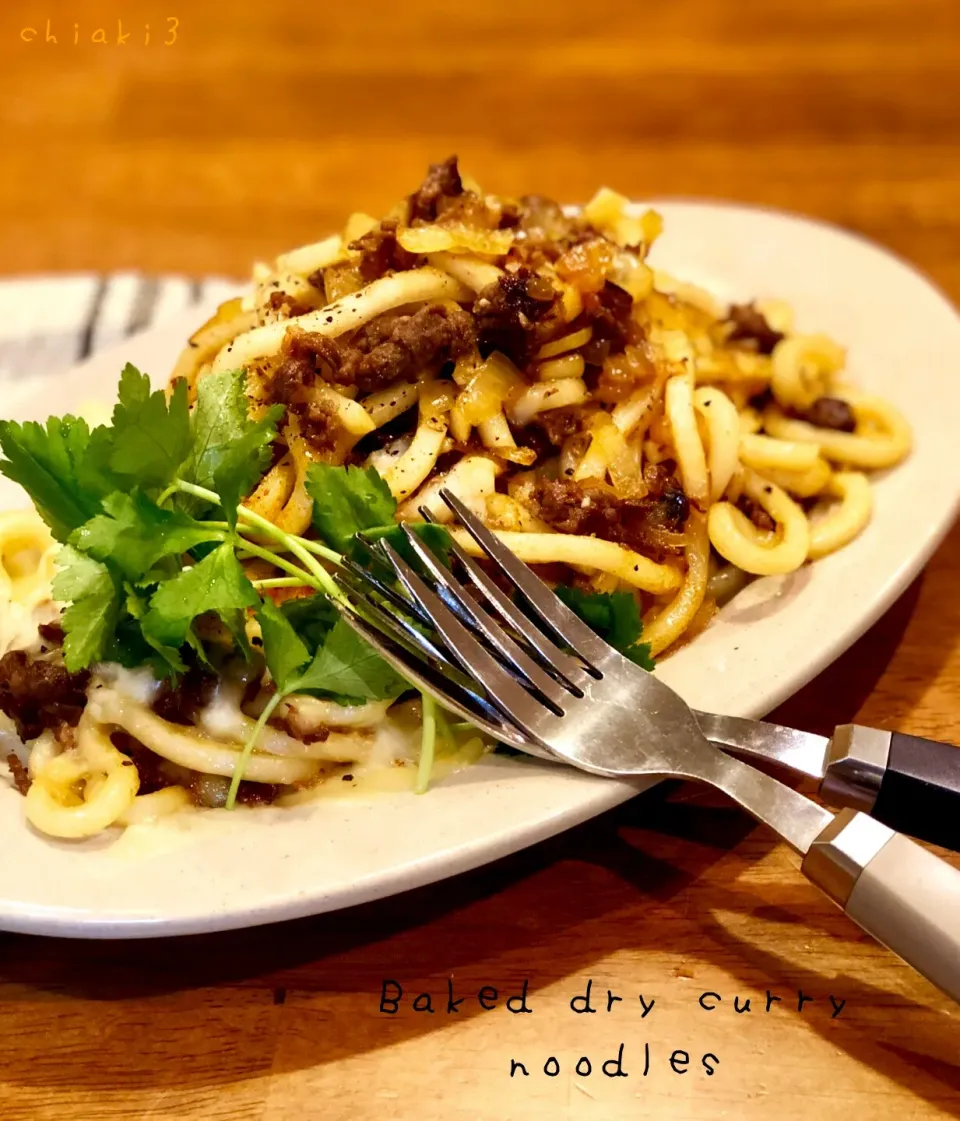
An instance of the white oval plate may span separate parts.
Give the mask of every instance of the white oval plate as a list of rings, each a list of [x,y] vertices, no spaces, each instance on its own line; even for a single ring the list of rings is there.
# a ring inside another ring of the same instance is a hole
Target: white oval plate
[[[906,463],[877,481],[875,518],[853,545],[790,577],[757,581],[724,610],[704,635],[663,664],[659,675],[698,708],[751,717],[761,716],[811,679],[870,626],[917,574],[953,521],[959,496],[955,425],[960,409],[960,318],[945,298],[914,270],[885,251],[848,233],[794,216],[734,206],[674,202],[659,204],[667,229],[652,258],[656,265],[713,291],[720,299],[785,298],[795,307],[798,329],[826,332],[848,347],[852,378],[901,406],[914,428],[916,449]],[[82,843],[52,842],[25,827],[20,797],[4,784],[0,793],[0,929],[76,937],[152,936],[227,929],[329,911],[422,885],[499,858],[606,810],[651,784],[602,780],[534,762],[493,757],[444,781],[424,797],[403,793],[323,798],[307,808],[198,813]],[[203,320],[197,313],[142,335],[62,376],[7,390],[2,414],[28,420],[77,409],[91,399],[112,401],[121,366],[129,359],[162,383],[187,335]],[[21,504],[22,493],[2,480],[0,507]]]

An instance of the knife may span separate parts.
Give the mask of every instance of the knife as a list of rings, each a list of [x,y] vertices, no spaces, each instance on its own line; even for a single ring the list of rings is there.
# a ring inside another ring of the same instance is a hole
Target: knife
[[[896,831],[960,852],[960,747],[918,737],[851,724],[839,725],[830,738],[762,721],[696,712],[697,721],[707,738],[730,753],[766,761],[820,781],[820,795],[831,805],[861,810]]]

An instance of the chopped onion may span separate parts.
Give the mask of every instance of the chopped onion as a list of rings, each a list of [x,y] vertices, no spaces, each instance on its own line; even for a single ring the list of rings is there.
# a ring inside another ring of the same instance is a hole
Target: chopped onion
[[[419,397],[421,408],[421,412],[433,414],[443,414],[448,412],[452,409],[454,402],[454,388],[451,382],[438,379],[421,383],[419,387]]]
[[[472,426],[468,423],[460,406],[455,403],[451,409],[449,417],[449,421],[450,431],[454,439],[461,444],[465,444],[469,438]]]
[[[629,200],[608,188],[601,188],[582,211],[584,219],[623,248],[642,248],[643,256],[663,230],[662,218],[654,210],[647,210],[639,219],[629,214]]]
[[[360,403],[370,416],[374,424],[379,427],[395,419],[418,402],[418,387],[410,382],[398,381],[384,389],[375,392],[362,399]]]
[[[487,497],[485,523],[492,528],[517,532],[551,533],[556,531],[536,516],[525,502],[512,496],[494,492]]]
[[[475,292],[479,291],[491,284],[496,283],[503,274],[502,270],[495,265],[476,256],[458,255],[447,252],[429,253],[428,260],[430,265],[443,271]],[[578,309],[575,314],[580,314]]]
[[[496,415],[480,423],[478,429],[481,440],[485,447],[495,451],[499,457],[524,466],[530,466],[536,461],[536,452],[531,448],[522,448],[518,447],[502,410],[499,410]]]
[[[470,426],[477,426],[497,415],[505,404],[517,399],[525,390],[526,384],[516,367],[502,354],[494,352],[486,361],[476,368],[467,384],[457,398],[457,405],[461,412],[463,422]]]
[[[348,219],[343,234],[343,244],[348,246],[352,242],[362,237],[380,225],[379,220],[363,212],[353,212]]]
[[[537,359],[544,360],[575,350],[589,342],[593,334],[593,326],[588,326],[545,344],[537,354]]]
[[[563,378],[581,378],[585,369],[585,360],[581,354],[567,354],[541,363],[537,369],[537,378],[541,381],[548,381]]]
[[[513,233],[509,230],[479,230],[457,225],[443,226],[430,225],[404,228],[397,233],[397,241],[406,251],[417,254],[427,254],[460,250],[487,256],[502,256],[509,252],[513,241]]]
[[[588,393],[586,385],[581,378],[564,378],[545,382],[539,382],[529,387],[508,409],[511,420],[522,428],[538,413],[557,408],[585,403]]]
[[[422,521],[421,508],[427,508],[435,521],[445,524],[453,521],[453,514],[440,497],[438,492],[445,487],[458,498],[478,517],[484,517],[487,497],[495,492],[496,479],[503,469],[503,465],[484,455],[467,455],[446,472],[430,480],[415,494],[406,500],[398,509],[398,518],[402,521]]]

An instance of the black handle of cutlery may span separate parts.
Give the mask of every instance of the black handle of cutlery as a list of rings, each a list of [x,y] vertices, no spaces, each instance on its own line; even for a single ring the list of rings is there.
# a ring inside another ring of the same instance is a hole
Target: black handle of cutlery
[[[960,852],[960,747],[896,732],[891,734],[887,761],[871,815],[896,831]]]

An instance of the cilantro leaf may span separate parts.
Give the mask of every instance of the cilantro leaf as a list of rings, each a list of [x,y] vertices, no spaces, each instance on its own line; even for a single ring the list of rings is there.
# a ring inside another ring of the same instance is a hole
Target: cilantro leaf
[[[84,524],[71,535],[70,544],[99,561],[114,563],[128,580],[135,582],[148,573],[161,558],[181,555],[201,544],[218,538],[219,532],[184,514],[161,508],[137,490],[129,494],[117,492],[107,496],[102,502],[103,512]]]
[[[150,393],[150,379],[128,363],[122,372],[118,400],[113,413],[113,446],[108,465],[112,471],[135,480],[142,487],[165,487],[173,478],[190,451],[191,437],[186,381],[178,381],[169,402],[163,389]]]
[[[343,620],[338,619],[310,664],[295,684],[294,690],[315,692],[343,704],[360,703],[367,700],[382,699],[398,696],[411,687],[408,682],[397,674],[388,663]]]
[[[117,586],[107,566],[86,556],[69,546],[64,546],[57,557],[58,571],[53,582],[53,594],[56,601],[69,604],[62,616],[61,623],[65,635],[64,656],[67,669],[74,672],[108,657],[120,612],[120,598]]]
[[[349,704],[397,696],[410,686],[376,652],[343,621],[330,601],[324,596],[316,595],[287,601],[280,609],[266,599],[257,615],[262,630],[264,653],[268,667],[279,691],[285,694],[303,692],[317,693],[343,704]],[[310,649],[316,651],[311,661]]]
[[[241,608],[236,608],[218,613],[230,634],[237,649],[243,656],[248,663],[252,660],[252,651],[246,629],[247,617],[245,610]],[[206,654],[198,638],[196,650],[202,660],[207,661]],[[188,631],[187,637],[189,642],[193,632]]]
[[[287,599],[281,606],[280,610],[287,621],[306,645],[307,649],[314,652],[320,647],[339,618],[339,614],[328,597],[321,594]]]
[[[193,444],[183,478],[219,493],[227,517],[232,523],[236,516],[235,508],[263,475],[270,462],[270,447],[276,436],[276,426],[283,413],[283,406],[273,406],[258,420],[251,419],[246,391],[246,372],[241,369],[206,376],[199,382],[197,406],[192,419]]]
[[[397,504],[384,480],[374,468],[345,467],[316,463],[309,468],[306,481],[307,492],[314,499],[313,523],[323,542],[339,552],[344,552],[355,532],[386,525],[393,522]]]
[[[145,638],[165,645],[179,647],[185,641],[194,618],[213,611],[229,625],[232,621],[230,613],[248,607],[260,606],[260,598],[245,574],[237,558],[232,544],[228,542],[221,545],[196,564],[183,570],[176,576],[161,583],[151,597],[149,610],[141,623]]]
[[[573,587],[559,585],[553,589],[558,597],[564,603],[602,638],[627,658],[645,670],[652,671],[655,667],[649,645],[639,642],[643,628],[635,598],[630,592],[601,593],[585,592]]]
[[[102,426],[92,433],[84,420],[70,416],[49,418],[45,426],[35,422],[0,421],[0,446],[6,458],[0,461],[0,472],[25,489],[56,539],[64,543],[72,531],[99,512],[101,496],[116,488],[116,480],[111,478],[106,463],[111,433]]]
[[[291,685],[295,683],[301,670],[310,661],[310,652],[282,611],[267,597],[256,614],[261,628],[264,655],[271,675],[279,692],[286,692]]]
[[[442,525],[424,522],[412,522],[407,524],[444,565],[449,566],[453,541],[448,530]],[[416,557],[399,524],[379,526],[363,531],[365,536],[372,541],[386,540],[402,558],[412,565],[418,564]],[[360,564],[365,564],[369,558],[369,554],[356,538],[352,538],[347,547],[347,555]]]
[[[140,622],[147,614],[149,606],[144,594],[126,584],[124,590],[126,594],[124,604],[128,617],[121,617],[116,629],[111,657],[127,668],[135,668],[145,665],[151,665],[158,676],[174,676],[187,668],[177,646],[169,646],[144,632]]]
[[[122,618],[117,626],[109,659],[126,668],[134,669],[149,666],[158,678],[166,677],[172,680],[187,669],[178,648],[170,647],[155,640],[149,641],[136,621],[130,618]]]

